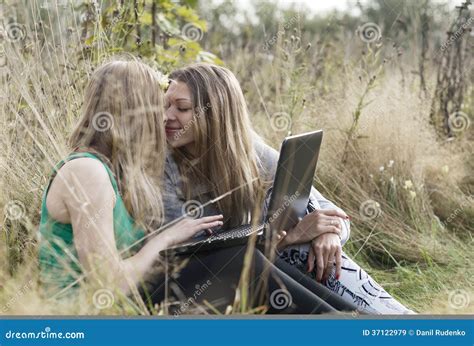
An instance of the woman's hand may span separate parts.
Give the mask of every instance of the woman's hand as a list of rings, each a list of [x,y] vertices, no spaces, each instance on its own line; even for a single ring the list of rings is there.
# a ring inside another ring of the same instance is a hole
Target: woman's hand
[[[316,280],[319,282],[323,282],[327,280],[330,274],[334,264],[334,259],[336,264],[336,278],[338,280],[341,272],[342,256],[342,249],[339,237],[333,233],[325,233],[314,239],[311,243],[308,259],[308,272],[313,271],[316,258]]]
[[[288,231],[286,236],[278,245],[279,250],[289,245],[307,243],[325,233],[335,233],[339,238],[342,228],[340,218],[346,219],[350,218],[345,213],[339,210],[332,209],[334,210],[324,209],[326,210],[317,210],[307,215],[290,231]]]
[[[165,248],[171,247],[177,245],[190,239],[195,235],[201,231],[223,225],[223,215],[214,215],[196,219],[190,218],[186,218],[180,221],[174,225],[164,230],[157,236],[152,239],[159,238],[155,241],[163,242],[161,243],[165,245]]]

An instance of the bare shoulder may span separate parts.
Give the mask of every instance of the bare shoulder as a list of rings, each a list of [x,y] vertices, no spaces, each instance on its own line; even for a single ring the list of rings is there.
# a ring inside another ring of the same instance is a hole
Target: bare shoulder
[[[95,204],[101,204],[111,200],[115,203],[115,194],[107,171],[102,163],[98,160],[91,158],[84,157],[75,159],[67,162],[59,169],[51,184],[46,201],[47,208],[51,216],[58,221],[66,223],[70,222],[69,208],[68,207],[81,204],[85,202]]]
[[[102,180],[104,183],[104,180],[109,180],[108,175],[103,163],[96,159],[91,158],[87,157],[82,157],[66,162],[61,168],[58,172],[58,175],[61,171],[67,177],[75,176],[77,179],[84,180]]]

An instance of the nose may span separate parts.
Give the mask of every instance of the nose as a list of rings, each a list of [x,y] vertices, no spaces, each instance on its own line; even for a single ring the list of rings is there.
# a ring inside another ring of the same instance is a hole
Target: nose
[[[167,120],[168,121],[172,121],[176,120],[176,118],[172,109],[173,107],[169,106],[171,107],[166,108],[165,111],[165,117]]]

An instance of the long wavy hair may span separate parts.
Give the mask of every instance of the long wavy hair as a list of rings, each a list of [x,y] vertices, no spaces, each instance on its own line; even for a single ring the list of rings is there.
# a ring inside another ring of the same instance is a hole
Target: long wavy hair
[[[137,60],[116,60],[105,63],[94,72],[85,91],[82,115],[70,137],[69,143],[73,151],[92,152],[98,155],[110,167],[116,178],[122,198],[127,209],[136,222],[147,230],[161,223],[163,211],[160,183],[164,170],[166,147],[166,138],[164,132],[164,94],[160,86],[160,78],[157,71]]]
[[[197,63],[172,72],[169,77],[173,81],[178,81],[186,83],[191,93],[191,99],[194,115],[189,130],[193,131],[195,140],[193,154],[183,147],[174,148],[173,152],[183,177],[184,189],[188,199],[191,197],[191,187],[202,184],[210,188],[213,199],[235,189],[233,193],[217,202],[218,208],[225,218],[227,226],[234,226],[250,222],[253,213],[259,211],[255,208],[261,207],[263,184],[259,176],[256,153],[253,146],[251,125],[247,106],[239,83],[235,76],[229,69],[211,64]]]

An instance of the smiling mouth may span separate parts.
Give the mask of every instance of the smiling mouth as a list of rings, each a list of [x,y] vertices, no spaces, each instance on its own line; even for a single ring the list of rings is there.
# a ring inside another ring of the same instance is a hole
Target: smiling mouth
[[[177,128],[167,127],[165,128],[166,132],[175,132],[183,129],[182,128],[182,127]]]

